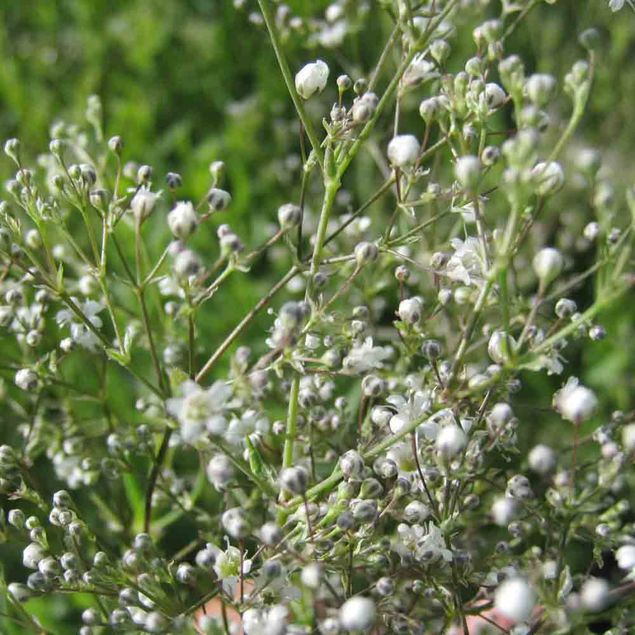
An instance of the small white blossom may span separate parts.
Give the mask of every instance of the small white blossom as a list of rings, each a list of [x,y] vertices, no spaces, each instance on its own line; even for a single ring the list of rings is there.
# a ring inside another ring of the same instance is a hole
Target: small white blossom
[[[372,337],[368,337],[360,344],[351,349],[343,361],[343,367],[348,373],[355,374],[362,374],[374,369],[383,368],[383,362],[389,358],[392,354],[392,347],[374,346]]]
[[[591,390],[580,384],[578,379],[574,377],[570,377],[567,382],[554,396],[553,403],[556,410],[560,413],[563,418],[568,420],[575,424],[578,424],[590,418],[598,405],[597,398]]]
[[[491,510],[492,517],[496,525],[503,527],[507,526],[513,519],[516,513],[516,504],[514,500],[505,496],[501,496],[496,499],[493,504]]]
[[[388,397],[386,401],[396,410],[395,414],[390,417],[389,424],[390,430],[395,434],[399,433],[404,428],[417,419],[421,419],[424,414],[429,411],[432,403],[428,392],[417,390],[409,394],[407,398],[402,395],[392,395]],[[429,439],[434,440],[438,431],[438,424],[434,421],[428,420],[423,422],[417,427],[417,431],[421,433]]]
[[[477,238],[470,236],[464,241],[458,238],[451,239],[450,243],[455,252],[447,262],[446,269],[447,276],[454,281],[461,282],[468,286],[473,285],[479,287],[483,284],[486,271],[486,267],[482,258],[482,254],[479,242]]]
[[[542,444],[540,444],[533,447],[530,452],[528,458],[529,465],[532,470],[537,473],[543,475],[547,474],[553,470],[556,464],[556,455],[552,448]]]
[[[224,412],[232,392],[230,387],[220,380],[205,389],[189,379],[181,385],[180,390],[181,396],[168,399],[166,405],[168,413],[176,418],[180,425],[180,433],[182,438],[186,443],[193,444],[202,439],[207,433],[219,435],[224,433],[227,428],[227,421]]]
[[[56,314],[56,321],[60,327],[69,326],[71,339],[80,346],[88,350],[92,351],[96,350],[100,341],[96,334],[82,321],[81,321],[71,309],[63,309]],[[95,330],[99,330],[103,325],[102,319],[97,315],[104,309],[104,305],[100,302],[89,300],[81,302],[76,298],[72,298],[73,303],[79,308],[81,312],[87,320],[93,326]]]

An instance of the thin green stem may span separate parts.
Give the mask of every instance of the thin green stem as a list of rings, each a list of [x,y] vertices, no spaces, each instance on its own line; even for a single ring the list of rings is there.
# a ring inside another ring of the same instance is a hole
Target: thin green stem
[[[257,0],[264,19],[276,57],[288,91],[294,104],[295,108],[308,137],[316,157],[320,165],[324,166],[324,158],[319,140],[313,124],[306,111],[303,103],[295,88],[294,79],[283,51],[282,46],[276,26],[274,17],[271,11],[268,0]]]

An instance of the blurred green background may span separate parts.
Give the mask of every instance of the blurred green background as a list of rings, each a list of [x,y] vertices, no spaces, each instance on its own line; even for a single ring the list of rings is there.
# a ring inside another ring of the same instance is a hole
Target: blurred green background
[[[300,177],[297,123],[264,28],[249,18],[257,4],[249,1],[238,11],[230,0],[3,0],[0,4],[0,139],[19,136],[25,156],[33,158],[48,146],[50,125],[58,119],[71,122],[83,120],[87,97],[94,93],[102,98],[107,136],[121,134],[126,145],[123,158],[153,165],[158,183],[167,171],[180,172],[185,180],[181,196],[199,198],[209,186],[208,164],[221,158],[227,165],[228,188],[233,196],[230,223],[248,245],[256,245],[269,235],[278,205],[298,197]],[[549,72],[561,77],[583,53],[576,36],[591,25],[600,28],[601,43],[595,88],[580,133],[584,143],[599,147],[616,183],[630,186],[635,180],[635,127],[634,122],[635,86],[635,15],[627,9],[613,15],[604,0],[561,0],[554,6],[540,5],[508,42],[506,53],[520,53],[530,71]],[[628,344],[635,341],[635,316],[632,296],[601,320],[611,336],[606,342],[572,352],[572,375],[584,368],[583,377],[615,407],[632,408],[635,364]],[[349,35],[335,52],[311,46],[302,33],[291,35],[284,43],[293,70],[317,56],[329,61],[333,78],[342,71],[359,78],[370,71],[392,26],[380,3],[372,0],[358,32]],[[201,338],[208,339],[211,348],[270,285],[275,264],[264,260],[252,275],[233,279],[222,294],[232,301],[219,304],[201,327]],[[376,186],[362,159],[346,184],[354,201],[363,201]],[[465,26],[453,41],[453,60],[464,60],[474,54],[471,13],[465,10]],[[329,3],[322,0],[288,1],[293,14],[320,19]],[[554,390],[561,380],[528,374],[526,403],[531,403],[531,395]],[[67,604],[47,601],[46,612],[60,634],[76,632],[75,628],[62,629]],[[3,549],[0,553],[11,580],[19,571],[20,554]],[[196,237],[199,250],[214,236],[212,227]],[[0,177],[11,176],[9,160],[0,159]],[[249,333],[258,333],[270,321],[263,315]],[[547,441],[559,432],[547,429],[534,431]],[[491,1],[491,17],[498,14],[500,3]],[[318,205],[309,195],[308,205]]]

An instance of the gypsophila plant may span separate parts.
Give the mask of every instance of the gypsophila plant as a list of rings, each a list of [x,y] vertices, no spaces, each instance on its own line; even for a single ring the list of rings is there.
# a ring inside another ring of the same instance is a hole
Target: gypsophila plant
[[[579,55],[564,78],[537,72],[510,49],[508,40],[539,1],[380,0],[393,26],[375,66],[354,71],[328,52],[365,27],[366,2],[337,1],[317,20],[300,19],[285,5],[259,0],[250,19],[267,33],[289,96],[302,172],[271,207],[252,210],[270,220],[270,233],[251,245],[232,229],[231,164],[213,160],[207,189],[191,200],[182,193],[188,174],[157,174],[150,164],[133,163],[124,136],[105,135],[101,102],[90,98],[84,125],[55,124],[47,153],[30,162],[18,139],[7,140],[3,149],[15,172],[0,206],[3,445],[0,449],[0,486],[8,512],[2,516],[2,538],[21,552],[23,571],[5,582],[7,620],[22,632],[55,633],[32,609],[37,598],[75,597],[78,633],[189,633],[267,635],[302,633],[551,633],[630,632],[635,623],[634,414],[615,409],[603,394],[574,376],[569,363],[602,340],[627,347],[602,325],[603,311],[632,299],[635,192],[615,189],[596,149],[583,147],[582,123],[593,84],[599,33],[581,33]],[[283,271],[249,308],[233,301],[231,289],[248,277]],[[231,311],[236,327],[212,340],[200,337],[201,325],[220,309]],[[284,43],[297,32],[307,39],[307,59],[289,59]],[[368,200],[355,201],[347,186],[354,177],[371,184]],[[454,40],[471,32],[470,58],[454,53]],[[526,385],[541,385],[527,408]]]

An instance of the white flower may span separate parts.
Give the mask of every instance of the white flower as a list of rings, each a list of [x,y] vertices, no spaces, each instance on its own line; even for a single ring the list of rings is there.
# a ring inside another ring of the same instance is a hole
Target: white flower
[[[180,386],[181,397],[167,399],[166,406],[168,413],[178,419],[182,440],[193,445],[207,433],[219,435],[224,433],[227,427],[227,421],[223,414],[232,392],[230,387],[222,381],[218,381],[205,389],[189,379]]]
[[[450,424],[441,428],[436,438],[435,447],[440,454],[445,457],[450,458],[456,455],[464,449],[467,443],[467,438],[465,433],[457,424]]]
[[[618,548],[615,553],[615,557],[619,568],[631,572],[635,571],[635,545],[627,544]]]
[[[388,146],[387,153],[391,164],[396,167],[405,168],[413,165],[417,160],[420,150],[419,141],[412,135],[398,135],[391,140]]]
[[[56,321],[60,327],[69,325],[70,335],[73,341],[85,349],[93,351],[96,350],[100,340],[94,332],[69,309],[63,309],[56,314]],[[104,306],[101,302],[97,302],[92,300],[87,300],[82,303],[78,299],[73,297],[72,300],[75,305],[79,307],[84,316],[92,325],[97,330],[103,326],[103,322],[97,314],[103,310]]]
[[[522,622],[527,620],[530,616],[533,610],[535,603],[535,594],[531,588],[525,580],[521,578],[513,578],[503,582],[496,591],[494,603],[497,610],[506,617],[516,622]]]
[[[341,607],[339,611],[339,615],[341,626],[345,629],[351,631],[358,631],[369,630],[375,622],[376,614],[375,602],[369,598],[359,596],[355,596],[347,600]]]
[[[579,384],[579,380],[574,377],[570,377],[565,385],[554,395],[553,404],[556,410],[560,413],[562,417],[576,424],[580,423],[591,417],[596,408],[598,403],[595,394],[589,389]]]
[[[441,529],[434,524],[430,523],[428,528],[428,532],[421,537],[417,542],[417,556],[425,562],[430,562],[440,560],[447,562],[451,562],[453,558],[451,550],[447,548]]]
[[[308,99],[317,92],[318,93],[323,91],[327,82],[329,74],[329,68],[327,64],[320,59],[315,62],[307,64],[295,75],[295,86],[298,93],[304,100]]]
[[[598,612],[603,610],[607,605],[609,601],[609,586],[606,580],[599,578],[589,578],[582,586],[580,592],[580,597],[583,607],[590,612]]]
[[[564,265],[564,261],[561,253],[557,249],[549,247],[545,247],[538,252],[534,257],[532,263],[533,268],[540,282],[545,286],[551,283],[561,272]]]
[[[241,569],[240,565],[241,559],[241,553],[239,549],[228,545],[227,550],[223,551],[215,547],[214,549],[216,557],[213,568],[219,580],[222,580],[223,589],[227,592],[230,597],[233,597],[238,579],[241,573]],[[242,572],[243,576],[247,574],[251,571],[252,562],[251,559],[244,558],[242,564]]]
[[[486,268],[481,255],[481,250],[479,242],[477,238],[470,236],[464,241],[458,238],[451,239],[450,243],[454,250],[454,254],[450,258],[446,266],[446,272],[448,277],[452,280],[468,285],[481,286],[484,280]]]
[[[543,475],[547,474],[552,471],[556,464],[556,455],[552,448],[543,444],[539,444],[532,448],[528,456],[528,460],[530,468],[537,473]]]
[[[267,433],[270,428],[270,423],[266,416],[253,409],[248,409],[241,414],[239,418],[232,418],[227,428],[225,435],[226,440],[233,444],[237,445],[244,442],[246,437],[250,437],[253,441]]]
[[[37,387],[38,383],[38,376],[33,370],[26,368],[17,371],[15,377],[14,382],[16,386],[25,391],[32,391]]]
[[[389,425],[394,435],[398,433],[412,422],[422,417],[431,408],[431,400],[429,394],[423,391],[415,391],[408,394],[408,399],[401,395],[392,395],[387,398],[387,402],[393,406],[396,410],[395,414],[390,418]],[[417,431],[422,433],[427,438],[433,440],[436,436],[438,430],[438,426],[436,422],[429,420],[421,423],[417,428]]]
[[[635,423],[631,423],[624,426],[622,430],[622,442],[625,449],[629,452],[633,452],[635,449]]]
[[[491,508],[492,517],[496,525],[503,527],[507,526],[514,518],[516,511],[516,504],[514,500],[505,496],[501,496],[495,500]]]
[[[198,217],[192,203],[188,202],[178,202],[174,208],[169,213],[167,217],[167,222],[170,230],[177,239],[185,240],[195,231],[198,224]]]
[[[383,367],[383,362],[392,355],[392,348],[388,346],[384,347],[380,346],[374,346],[372,337],[367,337],[362,344],[358,345],[351,349],[343,361],[343,367],[349,374],[361,374],[371,370]]]
[[[142,186],[135,194],[130,203],[130,207],[135,217],[140,221],[148,217],[152,212],[155,206],[156,201],[160,194],[153,192]]]
[[[288,612],[287,608],[281,605],[275,605],[269,608],[249,608],[243,614],[242,618],[243,628],[245,635],[284,635],[287,629]]]

